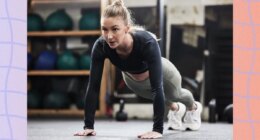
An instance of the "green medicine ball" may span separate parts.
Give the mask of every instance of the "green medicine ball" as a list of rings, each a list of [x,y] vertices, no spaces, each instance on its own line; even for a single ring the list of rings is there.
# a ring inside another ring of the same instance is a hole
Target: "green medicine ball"
[[[100,28],[100,18],[98,14],[93,12],[94,13],[87,13],[82,16],[79,22],[79,26],[80,30],[96,30]]]
[[[58,59],[57,64],[58,69],[65,70],[74,70],[78,69],[79,66],[77,58],[71,53],[73,52],[67,51],[63,52],[63,53],[59,55]]]
[[[40,31],[44,30],[44,21],[41,16],[35,13],[31,13],[28,15],[27,30],[30,31]]]
[[[64,9],[59,9],[61,10],[58,10],[48,16],[46,21],[45,26],[46,30],[71,30],[73,27],[73,22],[71,18],[66,12]]]
[[[81,55],[79,65],[80,69],[82,69],[89,70],[90,68],[91,61],[91,57],[88,55]]]
[[[27,97],[27,104],[29,109],[36,109],[41,107],[42,100],[42,96],[36,91],[29,91]]]

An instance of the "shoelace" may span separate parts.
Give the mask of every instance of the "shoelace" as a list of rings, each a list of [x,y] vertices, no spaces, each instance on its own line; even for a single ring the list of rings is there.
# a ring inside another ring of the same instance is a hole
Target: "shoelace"
[[[194,122],[195,120],[195,122],[199,121],[195,118],[197,118],[197,113],[196,115],[195,111],[190,111],[186,112],[186,113],[185,117],[186,116],[184,120],[184,121],[189,122]]]
[[[186,112],[186,114],[185,121],[190,122],[194,121],[193,120],[192,118],[193,112],[191,111],[190,111]]]
[[[175,117],[173,116],[176,116],[177,112],[173,112],[173,114],[170,114],[170,115],[169,119],[175,123],[177,124],[178,123],[178,119]]]

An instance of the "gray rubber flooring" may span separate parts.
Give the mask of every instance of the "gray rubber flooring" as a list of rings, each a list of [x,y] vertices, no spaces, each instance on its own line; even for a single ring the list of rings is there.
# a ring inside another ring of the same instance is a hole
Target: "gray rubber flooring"
[[[55,119],[49,120],[44,119],[40,120],[30,119],[28,121],[28,139],[31,140],[86,140],[84,139],[91,140],[133,140],[138,139],[137,136],[139,134],[151,130],[152,126],[152,120],[129,120],[126,122],[117,122],[113,120],[95,120],[95,129],[98,135],[94,136],[85,137],[73,136],[74,132],[82,130],[83,120],[73,120]],[[226,123],[206,123],[204,122],[201,127],[200,131],[182,131],[164,130],[163,139],[168,140],[195,140],[193,139],[200,140],[228,140],[233,139],[233,125]],[[165,124],[166,127],[166,121]]]

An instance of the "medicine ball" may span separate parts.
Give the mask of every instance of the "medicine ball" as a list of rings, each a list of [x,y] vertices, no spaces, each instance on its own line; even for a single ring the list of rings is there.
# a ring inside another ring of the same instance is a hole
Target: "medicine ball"
[[[31,13],[28,15],[27,24],[27,30],[30,31],[40,31],[44,30],[44,21],[40,15],[35,13]]]
[[[73,22],[71,18],[66,12],[64,9],[60,9],[56,11],[48,16],[46,20],[45,26],[46,30],[71,30],[73,27]]]
[[[90,13],[89,11],[88,13],[84,14],[81,18],[79,22],[79,26],[80,30],[96,30],[100,28],[100,18],[98,14],[93,12]]]
[[[57,64],[58,69],[65,70],[74,70],[78,69],[79,66],[77,58],[75,57],[71,51],[64,51],[63,53],[59,55],[58,59]]]
[[[80,60],[79,65],[80,69],[82,69],[89,70],[90,68],[91,61],[91,57],[88,55],[84,54],[80,56]]]
[[[40,95],[37,91],[29,91],[27,97],[27,104],[29,109],[36,109],[41,107],[42,99],[41,93]]]
[[[44,51],[42,52],[41,52],[36,61],[34,69],[41,70],[51,70],[55,69],[55,65],[57,60],[57,56],[56,53],[55,53],[51,51]]]

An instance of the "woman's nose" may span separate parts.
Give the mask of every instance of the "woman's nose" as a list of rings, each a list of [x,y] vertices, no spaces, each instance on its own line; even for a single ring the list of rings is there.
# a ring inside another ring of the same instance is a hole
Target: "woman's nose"
[[[108,39],[112,39],[113,37],[112,33],[108,33]]]

